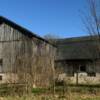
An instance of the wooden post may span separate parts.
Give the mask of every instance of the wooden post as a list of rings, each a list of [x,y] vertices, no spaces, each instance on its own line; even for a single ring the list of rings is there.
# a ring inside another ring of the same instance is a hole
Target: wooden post
[[[76,85],[80,84],[79,83],[79,73],[80,67],[79,65],[76,73]]]
[[[79,82],[78,77],[78,72],[77,70],[76,77],[76,85],[78,85],[78,80]]]

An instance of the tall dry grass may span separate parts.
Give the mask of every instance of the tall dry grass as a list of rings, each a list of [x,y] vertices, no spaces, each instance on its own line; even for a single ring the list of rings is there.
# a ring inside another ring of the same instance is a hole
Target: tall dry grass
[[[73,93],[75,94],[72,93],[68,94],[70,93],[65,93],[67,94],[63,97],[58,95],[52,96],[54,95],[32,95],[34,94],[20,96],[13,96],[1,97],[0,100],[100,100],[100,95],[86,94],[81,94]]]

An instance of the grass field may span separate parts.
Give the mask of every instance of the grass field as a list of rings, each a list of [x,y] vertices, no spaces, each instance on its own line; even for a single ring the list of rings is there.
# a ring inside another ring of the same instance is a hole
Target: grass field
[[[76,85],[72,85],[68,86],[66,88],[61,86],[59,86],[55,87],[55,94],[53,94],[53,89],[51,88],[46,89],[48,88],[36,88],[32,89],[32,93],[28,94],[30,95],[24,95],[26,94],[22,95],[22,93],[19,97],[16,93],[16,95],[1,95],[0,100],[100,100],[100,85],[91,86],[89,85],[81,85],[77,86]],[[3,88],[4,90],[3,91],[6,89],[4,88]]]

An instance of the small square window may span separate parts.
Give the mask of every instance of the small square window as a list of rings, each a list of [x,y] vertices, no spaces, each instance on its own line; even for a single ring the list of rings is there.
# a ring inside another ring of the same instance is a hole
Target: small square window
[[[0,66],[4,65],[3,64],[3,60],[1,58],[0,60]]]
[[[80,71],[82,72],[86,72],[86,66],[80,66]]]
[[[0,74],[0,80],[2,80],[2,76]]]

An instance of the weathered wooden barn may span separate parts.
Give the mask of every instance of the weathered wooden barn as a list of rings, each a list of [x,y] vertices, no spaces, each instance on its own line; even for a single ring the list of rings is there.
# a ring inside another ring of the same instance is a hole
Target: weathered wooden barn
[[[30,31],[9,20],[3,17],[0,17],[0,83],[22,83],[33,84],[37,86],[49,86],[53,80],[54,68],[55,46],[50,43],[44,39],[36,35]]]
[[[56,73],[57,73],[66,77],[66,81],[68,82],[68,78],[70,83],[78,83],[76,84],[81,83],[79,84],[85,83],[96,84],[100,84],[100,39],[96,36],[87,36],[83,37],[77,37],[73,38],[61,39],[56,40],[57,50],[56,58],[55,63]]]

